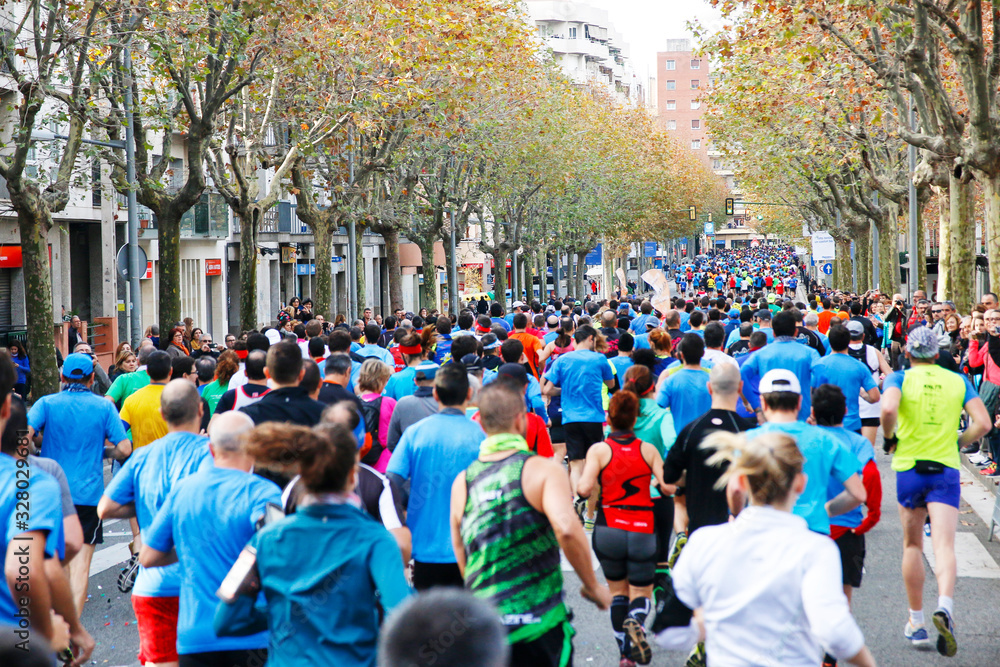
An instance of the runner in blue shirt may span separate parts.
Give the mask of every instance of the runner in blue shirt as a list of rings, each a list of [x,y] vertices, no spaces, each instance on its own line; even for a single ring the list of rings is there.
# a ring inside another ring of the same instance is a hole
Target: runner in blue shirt
[[[860,475],[861,469],[856,457],[837,439],[819,427],[810,425],[798,420],[803,393],[795,373],[785,369],[770,370],[761,380],[759,387],[764,416],[768,423],[749,433],[751,438],[760,433],[780,431],[794,437],[806,460],[803,469],[807,477],[806,488],[797,500],[792,512],[806,519],[810,529],[818,533],[830,535],[830,517],[846,513],[864,503],[867,497]],[[835,498],[828,501],[827,492],[832,479],[842,484],[845,490]]]
[[[706,412],[711,408],[711,397],[707,388],[709,372],[700,365],[705,348],[703,338],[693,333],[687,333],[681,339],[676,348],[676,352],[683,364],[682,368],[672,373],[661,373],[657,391],[657,405],[670,410],[673,420],[675,431],[679,432],[689,423]]]
[[[402,487],[408,479],[410,484],[407,524],[412,533],[413,579],[415,588],[422,590],[438,585],[464,585],[452,547],[449,523],[450,487],[448,480],[452,480],[478,457],[480,443],[486,437],[480,426],[466,416],[465,408],[472,394],[464,364],[454,361],[441,367],[435,374],[434,394],[441,411],[414,424],[405,430],[389,462],[386,473]]]
[[[167,425],[167,435],[135,451],[111,481],[97,507],[100,518],[137,518],[143,540],[147,540],[154,518],[173,487],[203,466],[212,466],[207,438],[201,435],[202,406],[197,391],[189,381],[180,379],[169,382],[161,394],[161,412]],[[139,630],[140,648],[139,657],[141,663],[165,663],[178,661],[177,642],[178,603],[182,585],[179,566],[175,564],[167,567],[149,569],[139,566],[131,598]],[[206,531],[202,522],[194,521],[191,528],[214,536],[215,531]],[[243,414],[231,411],[223,414]]]
[[[860,404],[853,397],[860,396],[869,403],[877,403],[880,398],[880,392],[867,366],[847,353],[851,338],[848,328],[843,326],[831,327],[828,333],[832,353],[814,362],[812,369],[812,382],[815,387],[827,383],[839,386],[845,397],[852,397],[847,406],[847,413],[843,420],[843,428],[861,434]],[[856,321],[849,324],[861,327]]]
[[[182,661],[216,660],[224,658],[231,667],[246,667],[263,664],[268,643],[267,632],[261,632],[239,637],[219,637],[212,624],[218,602],[216,591],[246,545],[254,535],[257,521],[264,515],[268,502],[280,506],[282,492],[273,482],[251,473],[253,459],[246,451],[253,423],[247,415],[233,410],[220,416],[210,424],[212,457],[198,471],[176,482],[163,500],[152,524],[143,533],[145,542],[139,558],[148,571],[174,570],[180,592],[179,614],[176,624],[176,649]],[[279,434],[282,442],[293,440],[298,429],[308,432],[305,428],[269,422],[253,433],[259,438],[266,438],[269,433]],[[170,565],[172,551],[176,551],[176,564]],[[200,447],[208,447],[206,438]]]
[[[820,359],[819,354],[813,349],[799,343],[795,338],[797,324],[794,316],[790,312],[784,311],[773,317],[774,341],[755,353],[741,368],[744,385],[758,385],[765,374],[772,369],[787,369],[794,373],[801,388],[801,405],[799,417],[803,421],[809,417],[812,368],[813,364]],[[753,407],[758,410],[761,404],[748,397]]]

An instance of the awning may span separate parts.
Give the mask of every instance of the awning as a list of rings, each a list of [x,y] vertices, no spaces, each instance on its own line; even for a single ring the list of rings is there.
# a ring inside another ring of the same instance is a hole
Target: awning
[[[596,266],[591,268],[587,271],[586,275],[590,277],[598,277],[603,275],[603,268],[600,266]]]

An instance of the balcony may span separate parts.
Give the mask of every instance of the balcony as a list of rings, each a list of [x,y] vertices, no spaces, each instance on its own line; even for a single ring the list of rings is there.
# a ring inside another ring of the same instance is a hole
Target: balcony
[[[280,201],[265,213],[258,233],[265,234],[311,234],[307,225],[297,218],[295,211],[295,205],[286,201]],[[233,234],[240,234],[240,222],[238,217],[233,216]]]
[[[180,223],[180,238],[226,238],[229,234],[229,208],[221,194],[207,192],[202,194],[199,202],[182,216]],[[149,208],[140,204],[137,208],[140,239],[154,239],[158,237],[158,225],[156,217]],[[118,209],[117,213],[119,222],[127,222],[127,198],[119,194],[117,198]]]

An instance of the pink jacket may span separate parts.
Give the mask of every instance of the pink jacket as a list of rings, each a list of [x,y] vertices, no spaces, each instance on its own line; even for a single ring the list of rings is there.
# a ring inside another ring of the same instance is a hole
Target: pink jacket
[[[969,355],[968,353],[969,364],[973,366],[979,366],[985,364],[984,379],[989,381],[994,384],[1000,385],[1000,369],[988,352],[986,344],[981,348],[977,338],[972,338],[969,343]]]

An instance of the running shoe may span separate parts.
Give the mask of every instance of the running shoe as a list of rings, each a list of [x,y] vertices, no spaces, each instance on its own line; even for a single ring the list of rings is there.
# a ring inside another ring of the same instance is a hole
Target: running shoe
[[[989,461],[988,457],[980,453],[978,453],[968,457],[969,462],[975,465],[988,463]]]
[[[658,572],[654,575],[653,594],[653,600],[655,609],[658,617],[663,613],[666,604],[672,593],[672,581],[669,572]]]
[[[685,663],[685,667],[706,667],[707,661],[704,642],[699,642],[689,655],[687,660]]]
[[[627,657],[622,656],[620,659],[619,667],[636,667],[636,662]]]
[[[911,642],[911,644],[917,647],[927,647],[930,643],[929,636],[925,627],[915,627],[908,621],[904,629],[904,637]]]
[[[929,521],[925,521],[923,528],[923,529],[925,536],[930,537],[932,528],[931,529],[931,524]]]
[[[944,656],[951,657],[955,655],[957,651],[957,641],[955,635],[955,625],[950,613],[945,608],[939,608],[934,612],[932,617],[935,626],[939,634],[937,641],[937,649],[940,654]]]
[[[680,554],[688,539],[686,532],[680,532],[677,536],[674,542],[668,561],[668,565],[671,570],[673,569]]]
[[[580,519],[581,523],[585,522],[586,514],[586,507],[587,501],[581,497],[577,497],[574,502],[574,507]]]
[[[979,475],[993,475],[997,470],[997,463],[991,463],[979,471]]]
[[[979,451],[980,448],[978,443],[973,443],[960,449],[963,454],[973,454]]]
[[[642,665],[649,664],[652,654],[650,645],[647,639],[644,627],[635,618],[629,617],[624,620],[623,627],[630,641],[631,649],[631,657],[637,664]]]
[[[128,593],[133,589],[139,567],[138,558],[138,553],[133,553],[127,563],[125,568],[121,570],[117,580],[118,589],[123,593]]]
[[[584,529],[586,533],[591,534],[593,533],[595,524],[595,520],[587,517],[584,521]]]
[[[838,661],[834,657],[829,654],[825,654],[822,664],[822,667],[836,667]]]

